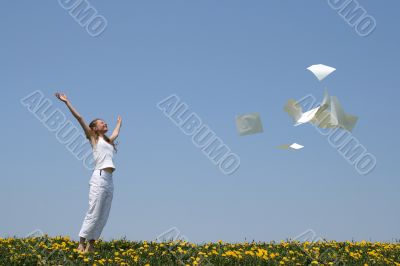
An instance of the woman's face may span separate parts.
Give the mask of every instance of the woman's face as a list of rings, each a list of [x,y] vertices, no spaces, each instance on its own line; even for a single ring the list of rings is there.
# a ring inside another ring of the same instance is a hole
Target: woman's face
[[[98,132],[102,132],[103,134],[107,132],[108,130],[108,128],[107,123],[106,123],[102,120],[98,120],[96,123],[96,128]]]

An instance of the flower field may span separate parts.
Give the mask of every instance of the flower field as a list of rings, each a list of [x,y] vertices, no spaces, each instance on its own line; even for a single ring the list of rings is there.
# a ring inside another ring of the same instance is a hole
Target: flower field
[[[261,242],[225,243],[221,241],[214,243],[195,244],[182,241],[162,242],[138,242],[128,241],[124,239],[107,242],[100,240],[96,241],[96,251],[91,253],[83,253],[77,250],[78,242],[71,241],[69,237],[50,237],[46,235],[41,237],[27,238],[0,238],[0,265],[400,265],[400,243],[358,242],[282,242],[278,243],[274,242],[267,243]]]

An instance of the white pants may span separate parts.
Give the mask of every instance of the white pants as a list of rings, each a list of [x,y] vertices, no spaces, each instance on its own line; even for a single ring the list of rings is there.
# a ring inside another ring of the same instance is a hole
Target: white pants
[[[100,236],[109,216],[113,195],[114,188],[113,184],[112,173],[102,170],[94,170],[91,178],[89,184],[89,208],[84,219],[81,229],[78,236],[85,238],[89,240],[97,240]]]

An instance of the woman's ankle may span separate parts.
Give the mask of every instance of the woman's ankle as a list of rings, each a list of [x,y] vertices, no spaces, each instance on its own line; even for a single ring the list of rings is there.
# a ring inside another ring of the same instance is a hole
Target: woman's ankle
[[[82,245],[84,245],[86,240],[85,238],[81,237],[80,238],[79,244]]]

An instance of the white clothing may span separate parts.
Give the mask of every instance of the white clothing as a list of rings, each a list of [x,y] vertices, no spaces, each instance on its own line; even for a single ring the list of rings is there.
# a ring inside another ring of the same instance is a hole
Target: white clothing
[[[100,169],[102,169],[110,167],[115,169],[115,166],[113,161],[114,151],[114,147],[103,139],[103,138],[99,136],[97,143],[94,145],[93,150],[93,157],[95,161],[95,170]]]
[[[97,240],[100,236],[109,216],[113,195],[114,188],[113,184],[112,173],[100,169],[96,169],[93,173],[89,183],[90,190],[89,191],[89,208],[84,219],[81,229],[78,236],[85,238],[89,240]]]
[[[109,216],[113,195],[114,188],[113,181],[113,174],[102,169],[110,167],[116,169],[113,161],[114,151],[114,147],[103,139],[102,137],[99,137],[98,141],[93,148],[93,157],[95,161],[95,167],[89,182],[89,208],[84,219],[79,235],[81,237],[91,240],[97,240],[100,236]]]

